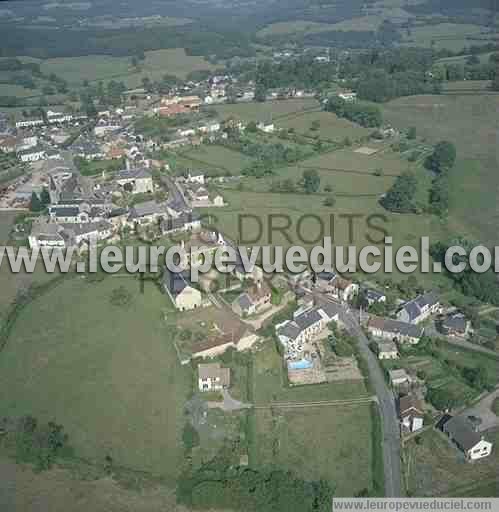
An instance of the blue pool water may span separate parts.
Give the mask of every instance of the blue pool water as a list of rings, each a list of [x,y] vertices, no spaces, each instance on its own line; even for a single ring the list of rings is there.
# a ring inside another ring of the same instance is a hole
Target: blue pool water
[[[308,369],[313,367],[313,363],[312,362],[305,359],[301,359],[303,360],[288,362],[288,368],[291,370],[297,370]]]

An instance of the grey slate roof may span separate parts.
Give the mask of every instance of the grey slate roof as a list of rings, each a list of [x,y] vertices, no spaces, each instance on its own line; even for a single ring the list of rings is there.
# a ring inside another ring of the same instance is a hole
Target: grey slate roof
[[[467,451],[475,446],[482,439],[480,434],[472,430],[471,424],[469,422],[465,417],[460,416],[456,416],[444,423],[443,429],[463,450]]]
[[[129,169],[120,170],[115,176],[117,180],[126,179],[143,179],[151,177],[151,173],[145,168],[141,168]]]
[[[140,203],[133,206],[130,212],[130,217],[131,219],[143,217],[151,215],[158,214],[166,213],[167,209],[166,203],[157,203],[153,200]]]
[[[417,338],[422,337],[423,329],[417,325],[398,321],[387,318],[376,317],[372,316],[369,321],[369,327],[373,327],[379,329],[384,332],[389,333],[396,335],[408,336],[413,338]]]

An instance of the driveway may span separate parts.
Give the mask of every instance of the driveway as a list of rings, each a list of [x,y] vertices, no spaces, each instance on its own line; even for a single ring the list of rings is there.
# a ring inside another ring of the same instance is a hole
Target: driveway
[[[245,403],[235,399],[231,396],[228,390],[224,389],[222,391],[223,401],[219,402],[207,402],[208,408],[219,408],[225,412],[230,412],[235,411],[252,408],[254,404]]]

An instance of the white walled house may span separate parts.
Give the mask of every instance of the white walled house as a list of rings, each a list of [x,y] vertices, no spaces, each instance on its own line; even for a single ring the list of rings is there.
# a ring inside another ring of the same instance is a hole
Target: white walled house
[[[200,392],[219,391],[228,388],[230,385],[230,368],[224,368],[218,363],[198,364],[198,387]]]
[[[468,420],[462,416],[455,416],[447,421],[443,426],[443,430],[457,447],[464,455],[467,461],[475,461],[489,456],[492,452],[493,444],[485,439],[480,433],[474,431]]]

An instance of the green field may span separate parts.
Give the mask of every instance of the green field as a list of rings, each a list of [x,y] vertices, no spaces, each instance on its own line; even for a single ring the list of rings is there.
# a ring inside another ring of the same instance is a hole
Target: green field
[[[274,121],[277,125],[287,117],[292,117],[296,114],[311,109],[319,109],[319,103],[314,99],[297,99],[283,100],[261,103],[243,103],[217,106],[212,108],[217,112],[220,118],[224,120],[232,117],[247,122],[260,122],[269,122]]]
[[[351,496],[366,488],[370,488],[372,480],[371,467],[371,410],[369,405],[357,405],[350,407],[322,407],[287,410],[277,409],[256,411],[254,420],[256,441],[250,453],[250,463],[256,467],[265,464],[274,464],[297,473],[304,478],[311,480],[324,479],[328,480],[334,488],[336,496]]]
[[[184,49],[165,49],[145,52],[146,58],[138,71],[131,67],[131,61],[129,57],[116,57],[100,55],[91,55],[80,57],[56,58],[41,60],[25,57],[19,57],[23,62],[37,62],[41,64],[41,71],[46,74],[54,73],[68,82],[70,90],[81,86],[85,79],[90,82],[116,80],[123,81],[127,87],[132,88],[141,86],[142,78],[146,76],[153,80],[161,79],[165,74],[174,75],[182,79],[186,77],[188,73],[198,70],[213,70],[214,66],[201,57],[187,55]],[[39,88],[31,90],[16,85],[0,84],[0,95],[22,97],[42,95],[41,86],[46,84],[46,81],[37,83]],[[0,80],[8,80],[10,76],[9,72],[0,72]]]
[[[473,45],[485,44],[493,36],[486,28],[479,25],[467,24],[439,23],[441,24],[435,24],[420,25],[412,28],[410,34],[404,34],[404,45],[421,46],[429,48],[432,47],[432,42],[434,42],[433,46],[436,50],[445,49],[452,51],[460,51],[465,47]]]
[[[450,371],[448,365],[458,364],[460,368],[473,369],[480,369],[484,371],[487,381],[496,386],[499,379],[499,361],[479,353],[459,348],[441,341],[433,348],[438,355],[420,350],[411,351],[409,356],[402,351],[400,359],[393,361],[385,361],[383,365],[386,369],[403,368],[410,370],[414,374],[421,372],[421,377],[428,387],[442,389],[459,404],[463,405],[471,402],[480,394],[480,390],[473,387],[466,381],[460,372]]]
[[[384,106],[384,115],[393,125],[402,128],[416,126],[419,134],[433,143],[443,140],[448,140],[456,144],[458,159],[455,167],[450,174],[450,204],[449,229],[453,232],[460,232],[490,244],[497,244],[497,227],[499,220],[499,207],[497,201],[497,192],[499,188],[499,175],[497,171],[497,120],[496,113],[499,106],[499,95],[474,95],[428,96],[418,96],[394,100]]]
[[[262,37],[277,36],[289,34],[294,34],[302,32],[305,33],[313,33],[332,30],[332,25],[327,23],[311,22],[310,21],[296,20],[297,21],[279,22],[271,24],[257,32],[257,37]]]
[[[239,175],[245,167],[251,163],[253,159],[233,150],[220,146],[205,145],[200,147],[188,150],[176,158],[178,164],[184,165],[189,168],[200,168],[207,167],[222,171],[227,171],[234,175]]]
[[[352,140],[368,135],[371,131],[347,120],[339,118],[334,114],[322,111],[299,114],[285,118],[276,120],[277,127],[285,129],[293,129],[300,134],[310,136],[318,136],[323,140],[343,141],[347,136]],[[314,121],[319,123],[318,129],[314,130],[312,124]]]
[[[112,57],[95,55],[80,57],[50,59],[42,61],[42,73],[53,73],[67,80],[70,85],[80,85],[84,79],[91,81],[116,79],[123,80],[128,87],[132,88],[141,84],[142,77],[147,76],[153,80],[158,79],[167,74],[175,75],[183,79],[189,72],[201,69],[213,69],[213,66],[201,57],[187,56],[184,49],[166,49],[145,52],[146,59],[139,72],[135,72],[130,65],[130,57]]]
[[[78,455],[101,463],[107,454],[111,455],[117,464],[151,472],[173,479],[178,475],[183,459],[180,431],[184,423],[183,407],[192,385],[192,377],[188,367],[180,367],[164,319],[165,312],[172,318],[169,302],[152,283],[147,283],[142,295],[136,279],[107,277],[102,282],[90,283],[80,278],[69,278],[25,308],[20,315],[7,345],[0,355],[0,394],[1,414],[14,416],[31,414],[42,420],[54,420],[63,424]],[[133,299],[128,307],[109,304],[111,292],[120,286],[126,287]]]
[[[296,472],[306,479],[326,478],[336,489],[337,495],[352,495],[364,488],[370,488],[372,483],[372,421],[370,405],[357,405],[349,407],[324,407],[296,409],[257,409],[250,415],[250,465],[275,464]],[[286,385],[281,356],[277,352],[272,341],[268,341],[264,348],[255,354],[253,368],[253,399],[256,404],[268,404],[273,401],[288,402],[306,402],[320,400],[338,400],[368,396],[364,382],[344,382],[291,388]]]
[[[418,445],[414,439],[405,444],[403,465],[404,469],[406,486],[412,495],[436,497],[441,496],[451,497],[458,496],[497,497],[497,476],[499,469],[499,452],[497,448],[499,441],[499,432],[489,433],[486,437],[496,445],[491,456],[473,464],[464,462],[460,453],[448,440],[442,432],[430,430],[419,436],[421,441]]]

